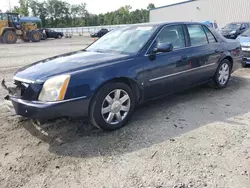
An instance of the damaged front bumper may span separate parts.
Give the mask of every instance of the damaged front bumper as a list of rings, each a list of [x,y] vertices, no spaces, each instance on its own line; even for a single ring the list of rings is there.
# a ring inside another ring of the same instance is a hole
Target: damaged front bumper
[[[19,88],[9,88],[8,89],[3,80],[2,85],[9,93],[4,99],[9,108],[14,110],[16,114],[25,117],[38,121],[41,124],[48,122],[48,121],[57,119],[61,118],[70,117],[74,118],[83,117],[88,115],[88,110],[89,102],[90,100],[85,97],[81,97],[67,100],[51,102],[42,102],[42,101],[22,99],[19,94],[20,94],[19,90],[21,89]],[[16,92],[18,93],[13,93]]]

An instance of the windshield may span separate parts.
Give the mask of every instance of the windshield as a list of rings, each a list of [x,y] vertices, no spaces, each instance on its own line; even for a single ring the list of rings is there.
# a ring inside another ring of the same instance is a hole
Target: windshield
[[[241,26],[241,24],[229,24],[227,25],[226,25],[224,29],[235,30],[239,29]]]
[[[246,37],[250,37],[250,29],[247,30],[243,33],[240,35]]]
[[[132,26],[128,27],[124,27],[117,29],[114,30],[104,36],[98,40],[85,50],[89,51],[93,51],[107,53],[111,52],[112,53],[131,54],[139,52],[149,39],[155,31],[157,27],[149,26]]]

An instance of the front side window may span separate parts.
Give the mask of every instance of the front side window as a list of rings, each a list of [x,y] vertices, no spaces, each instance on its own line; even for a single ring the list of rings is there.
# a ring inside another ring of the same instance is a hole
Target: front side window
[[[159,34],[156,40],[157,42],[164,43],[169,42],[167,43],[172,43],[174,49],[184,48],[185,46],[185,39],[183,29],[181,25],[177,25],[173,26],[168,26],[162,29]]]
[[[207,38],[205,33],[201,25],[187,25],[188,32],[190,37],[191,46],[197,46],[204,45],[208,44]]]
[[[217,41],[211,32],[208,28],[204,26],[204,29],[206,33],[209,43],[216,43]]]

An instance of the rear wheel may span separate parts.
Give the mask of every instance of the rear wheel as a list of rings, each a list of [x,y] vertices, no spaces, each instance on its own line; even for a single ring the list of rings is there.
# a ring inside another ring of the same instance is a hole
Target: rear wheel
[[[247,67],[247,64],[244,62],[242,62],[242,66],[243,68]]]
[[[4,43],[11,44],[12,44],[16,43],[17,39],[17,36],[15,32],[11,31],[6,31],[3,35],[3,39],[2,39]]]
[[[232,66],[230,61],[226,59],[224,59],[220,64],[218,68],[214,77],[214,84],[216,88],[221,89],[226,87],[228,83],[231,76],[231,72]]]
[[[41,34],[37,31],[32,31],[31,36],[31,41],[34,42],[40,42],[41,38]]]
[[[135,98],[134,94],[129,86],[123,83],[118,82],[116,83],[110,83],[103,86],[94,97],[90,105],[90,112],[89,117],[92,124],[97,127],[104,130],[110,131],[118,129],[124,126],[131,117],[135,107]]]
[[[58,37],[56,38],[61,39],[62,37],[62,35],[58,35]]]

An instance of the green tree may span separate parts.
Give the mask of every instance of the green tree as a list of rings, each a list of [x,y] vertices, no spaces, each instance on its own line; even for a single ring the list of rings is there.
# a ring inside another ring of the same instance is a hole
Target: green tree
[[[19,0],[19,14],[22,16],[29,16],[29,1],[27,0]]]
[[[155,5],[152,3],[150,3],[147,8],[147,10],[149,10],[155,8]]]
[[[47,21],[46,23],[47,19],[46,21],[46,16],[48,13],[46,6],[46,3],[44,2],[38,2],[34,0],[31,0],[29,6],[30,8],[33,16],[38,17],[40,18],[42,22],[42,26],[45,27],[46,27]]]

